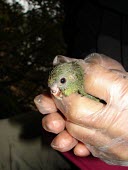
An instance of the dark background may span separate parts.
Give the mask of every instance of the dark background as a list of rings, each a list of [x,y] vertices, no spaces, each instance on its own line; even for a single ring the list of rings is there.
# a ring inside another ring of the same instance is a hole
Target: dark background
[[[47,81],[49,72],[52,67],[52,62],[54,57],[59,54],[77,58],[83,58],[91,52],[97,52],[106,54],[124,64],[125,68],[128,68],[128,56],[128,44],[128,19],[127,0],[121,1],[116,1],[84,0],[26,0],[29,4],[29,9],[24,12],[23,8],[19,3],[14,1],[11,5],[5,0],[1,0],[0,3],[0,106],[1,111],[0,118],[5,118],[16,115],[33,111],[37,111],[33,101],[37,95],[47,91]],[[110,40],[104,40],[104,35],[107,37],[111,37]],[[113,44],[112,40],[117,43]],[[101,35],[100,41],[98,40]]]
[[[0,106],[0,118],[5,118],[14,115],[25,113],[37,110],[33,102],[35,96],[47,90],[47,82],[48,74],[52,66],[52,61],[54,57],[58,54],[65,54],[66,48],[63,38],[62,28],[64,17],[63,3],[58,0],[29,0],[30,8],[25,13],[22,7],[19,3],[14,1],[14,3],[12,4],[7,3],[6,0],[1,0],[0,3]]]

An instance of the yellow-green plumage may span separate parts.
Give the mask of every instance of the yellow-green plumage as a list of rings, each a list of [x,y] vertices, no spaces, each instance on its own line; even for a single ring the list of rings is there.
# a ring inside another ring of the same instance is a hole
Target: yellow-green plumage
[[[84,91],[84,72],[81,66],[76,62],[70,62],[68,63],[64,63],[60,64],[55,67],[54,67],[49,76],[48,82],[48,86],[51,88],[55,85],[57,86],[64,96],[68,96],[73,93],[78,93],[82,95],[93,99],[93,100],[97,100],[96,98],[88,94]]]

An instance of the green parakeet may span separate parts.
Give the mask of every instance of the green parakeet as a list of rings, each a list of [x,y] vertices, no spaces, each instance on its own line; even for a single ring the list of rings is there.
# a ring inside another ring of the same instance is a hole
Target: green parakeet
[[[79,65],[77,61],[72,61],[74,62],[68,62],[60,64],[54,67],[49,76],[48,82],[48,86],[50,87],[51,92],[55,97],[62,98],[64,94],[64,96],[68,96],[73,93],[78,93],[82,95],[83,96],[85,96],[94,100],[99,101],[98,99],[86,93],[84,89],[84,72],[83,68]]]

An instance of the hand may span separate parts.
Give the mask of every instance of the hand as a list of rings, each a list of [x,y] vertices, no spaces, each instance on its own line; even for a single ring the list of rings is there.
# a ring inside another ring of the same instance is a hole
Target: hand
[[[128,165],[128,131],[128,122],[127,124],[128,116],[128,83],[127,74],[121,65],[115,61],[109,58],[104,57],[103,55],[94,54],[88,57],[82,65],[85,70],[85,77],[86,81],[85,84],[85,88],[86,92],[105,101],[106,104],[99,103],[90,99],[74,94],[68,97],[64,97],[62,104],[57,104],[59,108],[63,113],[67,119],[64,120],[62,116],[55,111],[57,111],[54,103],[50,104],[48,107],[44,107],[42,111],[42,106],[45,106],[44,103],[38,103],[36,97],[36,103],[41,112],[44,113],[44,108],[47,110],[49,107],[54,108],[53,114],[51,110],[46,113],[51,112],[52,114],[47,115],[43,120],[43,125],[46,130],[54,132],[60,134],[53,140],[52,146],[56,149],[63,151],[71,149],[75,147],[74,151],[76,155],[82,155],[84,156],[89,154],[89,151],[95,156],[100,158],[105,161],[109,163],[121,165]],[[40,98],[40,102],[44,102],[45,101]],[[53,102],[50,97],[48,101]],[[66,130],[63,129],[66,127]]]

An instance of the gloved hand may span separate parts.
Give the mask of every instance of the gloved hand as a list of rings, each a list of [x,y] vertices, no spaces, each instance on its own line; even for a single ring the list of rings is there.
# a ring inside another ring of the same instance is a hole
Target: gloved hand
[[[44,114],[49,113],[43,118],[42,123],[44,128],[48,131],[58,134],[52,143],[52,147],[60,151],[68,151],[74,147],[74,154],[81,156],[86,156],[91,152],[95,156],[110,164],[121,165],[128,166],[128,77],[127,73],[119,63],[114,60],[102,55],[94,53],[88,56],[85,60],[81,60],[81,64],[84,69],[85,73],[85,91],[90,94],[98,98],[103,100],[105,103],[98,102],[85,97],[82,97],[78,94],[73,94],[67,97],[63,97],[63,98],[60,102],[55,98],[52,99],[51,97],[44,95],[45,96],[40,95],[35,98],[35,102],[40,112]],[[54,59],[54,64],[62,62],[68,62],[75,59],[66,58],[61,56]],[[64,117],[60,114],[58,114],[57,109],[58,109],[63,113]]]

